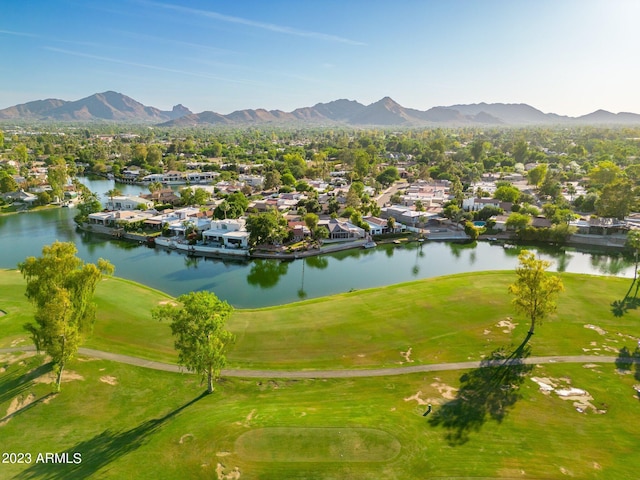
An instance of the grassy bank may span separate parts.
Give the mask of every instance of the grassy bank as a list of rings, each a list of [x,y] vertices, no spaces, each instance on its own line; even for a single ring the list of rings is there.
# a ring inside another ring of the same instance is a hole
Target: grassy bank
[[[535,366],[515,397],[501,397],[499,388],[487,398],[466,399],[467,409],[447,408],[456,404],[456,389],[473,377],[472,372],[439,372],[392,377],[312,380],[226,379],[219,383],[213,396],[199,396],[204,389],[195,376],[167,373],[82,357],[70,362],[61,394],[50,396],[51,367],[42,358],[11,353],[0,358],[0,434],[5,452],[30,453],[31,464],[0,463],[0,478],[36,479],[41,478],[273,479],[542,478],[634,478],[639,470],[637,423],[640,405],[634,386],[640,384],[634,369],[622,373],[612,364],[556,364]],[[235,311],[230,325],[239,338],[230,358],[232,366],[288,369],[370,367],[390,365],[476,360],[501,346],[520,342],[527,330],[526,321],[513,316],[505,286],[514,280],[512,271],[437,278],[263,309]],[[615,355],[621,347],[635,348],[639,313],[635,310],[619,318],[611,313],[611,302],[624,296],[630,280],[563,274],[565,288],[557,315],[541,327],[532,339],[533,355]],[[172,298],[158,291],[113,277],[101,283],[97,292],[99,316],[89,347],[160,360],[175,361],[168,326],[152,321],[149,309]],[[24,296],[24,283],[18,271],[1,271],[0,276],[0,327],[2,346],[30,343],[20,327],[33,313]],[[79,453],[80,463],[36,463],[38,453]],[[541,391],[534,378],[561,389],[576,388],[584,391],[580,398]],[[435,406],[430,416],[423,417],[428,402]]]
[[[513,272],[485,272],[449,276],[342,294],[275,307],[235,311],[228,326],[237,336],[236,345],[229,355],[230,366],[243,368],[312,369],[396,366],[402,363],[423,364],[473,360],[479,360],[499,346],[520,343],[529,327],[525,319],[514,315],[506,287],[515,280]],[[610,303],[623,297],[630,283],[629,279],[570,274],[562,274],[566,290],[561,296],[557,313],[538,328],[531,342],[536,355],[613,354],[621,347],[624,335],[636,335],[640,312],[633,310],[621,317],[613,316]],[[172,298],[163,293],[123,279],[112,278],[102,281],[97,290],[98,316],[93,336],[85,343],[87,347],[174,363],[176,357],[168,325],[152,321],[150,312],[153,307]],[[32,309],[24,296],[24,282],[17,271],[1,271],[0,276],[0,307],[10,314],[4,317],[0,347],[30,342],[21,326],[32,316]]]

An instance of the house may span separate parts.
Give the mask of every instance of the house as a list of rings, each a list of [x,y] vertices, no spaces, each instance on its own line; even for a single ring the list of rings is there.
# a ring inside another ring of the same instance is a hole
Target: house
[[[438,217],[441,209],[437,208],[429,208],[425,211],[417,211],[404,206],[393,205],[389,207],[383,207],[381,210],[380,216],[385,219],[392,217],[397,221],[408,226],[415,227],[416,225],[426,223],[432,218]]]
[[[464,198],[462,204],[462,209],[466,211],[479,211],[488,206],[499,208],[506,212],[510,212],[512,207],[512,202],[503,202],[498,199],[490,198]]]
[[[319,222],[319,226],[322,226],[328,229],[329,233],[328,240],[333,240],[340,241],[361,239],[365,238],[365,230],[354,225],[347,221],[336,219],[331,219],[329,220],[324,220]]]
[[[264,183],[264,176],[258,175],[240,174],[238,180],[246,185],[259,189],[263,187]]]
[[[289,221],[288,226],[289,230],[293,233],[293,241],[297,242],[301,241],[311,236],[311,232],[304,221]]]
[[[139,196],[122,195],[110,197],[105,204],[105,208],[108,210],[134,210],[142,208],[143,209],[151,209],[154,205],[152,201]]]
[[[378,217],[372,216],[363,217],[363,219],[370,227],[369,233],[372,235],[380,235],[388,233],[398,233],[404,231],[407,227],[403,224],[396,221],[393,231],[389,228],[388,223],[388,219],[383,219]]]
[[[12,202],[16,202],[23,203],[28,205],[32,205],[39,200],[37,196],[23,190],[18,190],[20,191],[6,193],[1,196],[5,201]]]
[[[222,220],[212,220],[208,229],[202,231],[203,240],[207,243],[212,243],[222,245],[226,248],[248,248],[249,236],[249,232],[246,231],[244,219],[226,219]]]

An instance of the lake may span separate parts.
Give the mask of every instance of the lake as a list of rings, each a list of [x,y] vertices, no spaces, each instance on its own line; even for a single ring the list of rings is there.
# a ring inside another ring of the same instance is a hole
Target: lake
[[[147,285],[175,296],[195,290],[209,290],[238,308],[250,308],[274,305],[338,293],[463,272],[490,270],[513,270],[517,264],[518,249],[480,242],[474,246],[435,242],[383,245],[373,249],[360,249],[286,262],[274,260],[229,260],[194,258],[176,252],[125,241],[120,241],[77,230],[73,221],[76,209],[61,208],[0,217],[0,268],[13,268],[28,256],[39,256],[43,246],[58,240],[76,242],[79,257],[88,262],[94,262],[101,257],[110,260],[116,267],[115,275]],[[553,249],[527,248],[553,262],[552,270],[601,275],[633,276],[633,263],[620,255],[583,252],[572,249]],[[101,194],[114,187],[113,180],[82,180],[90,189]],[[125,194],[138,194],[145,191],[141,186],[116,184]]]

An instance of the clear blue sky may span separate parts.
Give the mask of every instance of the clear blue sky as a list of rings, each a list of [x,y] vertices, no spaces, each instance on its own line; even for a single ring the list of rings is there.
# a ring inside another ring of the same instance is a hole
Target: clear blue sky
[[[640,112],[640,0],[377,0],[15,0],[4,5],[0,16],[0,108],[45,98],[72,100],[112,89],[146,104],[167,110],[179,102],[196,112],[211,110],[224,114],[244,108],[292,109],[345,98],[368,104],[388,95],[403,106],[425,110],[434,106],[483,102],[527,103],[545,112],[576,116],[599,110]]]

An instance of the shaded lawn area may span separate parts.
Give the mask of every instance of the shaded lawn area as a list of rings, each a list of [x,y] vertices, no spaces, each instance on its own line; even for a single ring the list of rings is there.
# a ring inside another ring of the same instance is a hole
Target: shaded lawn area
[[[213,394],[201,397],[204,388],[194,376],[157,372],[100,360],[76,360],[67,367],[80,379],[65,382],[60,394],[12,417],[0,430],[5,451],[81,453],[82,464],[0,465],[0,477],[25,479],[106,478],[155,478],[160,479],[219,478],[217,471],[227,474],[237,470],[243,478],[278,479],[288,478],[353,479],[461,477],[512,478],[633,478],[639,468],[637,425],[640,403],[633,393],[634,376],[617,374],[614,364],[590,366],[564,364],[536,366],[531,375],[553,379],[568,378],[574,387],[587,390],[598,408],[604,408],[606,413],[578,412],[570,400],[544,394],[528,376],[517,391],[519,396],[499,422],[489,417],[483,425],[472,424],[465,442],[452,445],[448,440],[449,429],[422,416],[426,402],[433,403],[435,416],[456,392],[445,387],[460,387],[459,380],[470,372],[443,372],[396,377],[320,380],[222,380]],[[35,364],[21,367],[10,365],[12,374],[29,375]],[[313,441],[327,453],[320,458],[313,448]],[[44,396],[47,386],[34,383],[37,393]],[[0,411],[4,413],[10,399],[0,401]],[[362,461],[377,454],[379,462]]]

